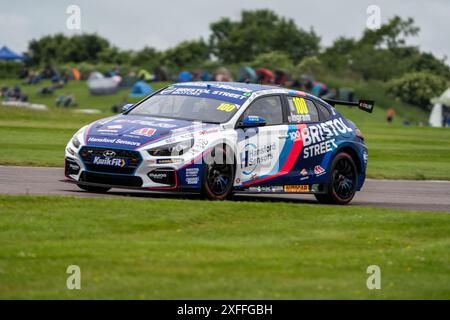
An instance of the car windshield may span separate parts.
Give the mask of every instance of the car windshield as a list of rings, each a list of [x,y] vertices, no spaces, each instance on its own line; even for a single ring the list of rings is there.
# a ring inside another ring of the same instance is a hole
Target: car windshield
[[[207,122],[214,123],[223,123],[229,121],[248,97],[243,95],[224,91],[202,92],[193,96],[192,92],[188,92],[184,89],[178,93],[171,91],[163,91],[149,98],[131,110],[128,114],[133,115],[137,115],[157,117],[162,117]]]

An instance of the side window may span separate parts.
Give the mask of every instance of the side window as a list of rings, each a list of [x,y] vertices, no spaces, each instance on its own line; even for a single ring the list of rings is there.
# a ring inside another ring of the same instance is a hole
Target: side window
[[[321,104],[322,103],[317,103],[317,107],[319,110],[320,115],[321,113],[321,120],[324,121],[325,121],[331,118],[331,114],[328,108]]]
[[[288,123],[304,123],[315,122],[319,121],[318,111],[314,103],[310,100],[299,97],[288,97],[288,104],[289,108],[288,113]]]
[[[271,96],[267,97],[260,98],[253,102],[247,109],[243,114],[243,118],[249,116],[257,116],[261,117],[265,119],[267,125],[275,125],[282,124],[283,122],[282,105],[280,96]]]

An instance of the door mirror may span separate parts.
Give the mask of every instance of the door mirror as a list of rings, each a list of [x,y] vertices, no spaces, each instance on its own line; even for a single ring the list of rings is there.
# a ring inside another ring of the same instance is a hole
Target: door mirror
[[[132,104],[124,104],[126,105],[122,106],[121,112],[124,113],[131,109],[134,105]]]
[[[244,118],[243,121],[238,124],[238,127],[245,128],[262,126],[266,125],[266,121],[263,117],[257,116],[251,116],[251,115]]]

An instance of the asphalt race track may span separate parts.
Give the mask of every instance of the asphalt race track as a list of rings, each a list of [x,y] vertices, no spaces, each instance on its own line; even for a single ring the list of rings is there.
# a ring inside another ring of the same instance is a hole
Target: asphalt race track
[[[399,208],[415,210],[438,211],[450,212],[450,181],[417,181],[395,180],[377,180],[367,179],[362,191],[358,193],[352,203],[353,206],[363,205],[390,208]],[[57,195],[87,197],[116,197],[125,196],[143,199],[148,198],[156,199],[161,198],[190,198],[199,199],[197,195],[176,194],[118,189],[113,189],[106,194],[93,194],[80,190],[76,185],[59,181],[64,178],[62,168],[25,167],[5,166],[0,166],[0,194]],[[316,203],[314,196],[293,194],[279,195],[250,195],[236,194],[232,200],[237,201],[283,201],[303,203]]]

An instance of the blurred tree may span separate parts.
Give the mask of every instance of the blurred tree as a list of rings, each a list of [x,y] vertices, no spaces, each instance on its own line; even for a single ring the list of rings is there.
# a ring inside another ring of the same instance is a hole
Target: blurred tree
[[[49,63],[62,61],[62,54],[61,49],[67,47],[67,38],[62,34],[57,34],[53,36],[45,36],[37,40],[31,40],[28,46],[28,51],[27,53],[29,57],[28,63],[32,65],[47,64]]]
[[[109,41],[95,34],[83,34],[81,35],[75,35],[68,39],[67,44],[67,49],[65,53],[64,60],[67,61],[81,62],[82,61],[90,62],[94,63],[99,61],[98,54],[104,50],[110,47]]]
[[[252,61],[257,55],[277,50],[284,52],[296,63],[304,57],[310,55],[317,53],[319,49],[320,38],[312,30],[308,32],[298,28],[292,19],[281,18],[271,10],[263,9],[264,10],[246,11],[242,12],[240,21],[234,22],[227,18],[222,18],[218,21],[211,24],[210,45],[212,49],[212,53],[225,63],[235,63],[245,61]]]
[[[295,66],[294,77],[298,78],[302,75],[311,75],[315,77],[319,77],[325,73],[325,69],[323,64],[321,60],[316,56],[310,56],[312,57],[307,57],[303,59],[300,63]]]
[[[398,16],[393,16],[387,23],[383,25],[378,29],[374,30],[366,29],[360,41],[361,44],[367,44],[373,47],[377,47],[394,48],[405,46],[406,42],[406,38],[410,36],[415,36],[419,33],[420,28],[414,25],[414,21],[411,17],[405,20]]]
[[[98,54],[110,47],[109,41],[95,34],[89,34],[75,35],[71,37],[67,37],[62,34],[53,35],[45,36],[37,40],[32,40],[28,47],[28,55],[30,58],[30,63],[36,65],[66,62],[80,62],[84,61],[93,63],[98,62]]]
[[[320,55],[320,59],[327,67],[341,72],[351,67],[353,60],[352,54],[355,50],[358,44],[356,40],[343,37],[340,37],[334,41],[332,45],[324,50],[324,52]]]
[[[257,68],[262,68],[260,67],[267,68],[273,70],[281,70],[287,72],[292,70],[293,66],[289,56],[285,53],[277,51],[272,52],[259,54],[259,55],[255,57],[254,61],[251,63],[252,67]]]
[[[410,64],[408,60],[401,59],[397,59],[395,53],[390,50],[374,48],[368,45],[361,46],[352,53],[350,69],[360,74],[364,80],[376,79],[385,81],[391,78],[407,72],[408,65]]]
[[[150,70],[152,70],[160,65],[162,58],[162,53],[153,48],[149,47],[144,47],[144,48],[136,52],[135,53],[132,57],[130,61],[131,65],[136,66],[147,68]]]
[[[405,102],[419,106],[425,109],[429,109],[431,98],[438,96],[447,88],[449,84],[448,79],[437,75],[426,72],[412,72],[391,80],[386,85],[387,91]]]
[[[97,57],[100,62],[104,63],[117,64],[119,65],[124,64],[128,64],[131,59],[133,52],[129,50],[121,50],[114,46],[113,47],[109,47],[104,49],[100,52],[99,53]]]
[[[294,21],[290,19],[288,20],[281,18],[274,31],[274,35],[271,43],[270,43],[272,50],[280,50],[288,54],[291,58],[294,64],[299,62],[302,58],[314,55],[318,53],[320,45],[320,38],[313,29],[308,32],[298,28]]]
[[[225,17],[211,24],[211,33],[208,44],[202,39],[182,42],[174,47],[162,52],[150,47],[146,47],[139,51],[123,50],[111,45],[106,39],[96,34],[81,34],[68,37],[60,33],[33,40],[29,43],[26,66],[49,66],[57,64],[80,63],[113,65],[117,64],[144,68],[151,70],[160,65],[178,69],[210,66],[220,63],[227,63],[229,67],[245,62],[258,67],[268,67],[272,69],[289,69],[293,63],[298,68],[310,67],[318,61],[307,57],[317,57],[325,70],[340,76],[387,81],[413,71],[425,71],[450,79],[450,68],[444,60],[438,59],[430,53],[423,53],[416,47],[407,45],[408,37],[417,36],[419,29],[411,18],[405,19],[395,16],[377,30],[365,30],[362,37],[358,40],[343,37],[336,39],[330,47],[319,53],[320,39],[313,30],[305,31],[298,27],[292,19],[287,19],[279,16],[271,10],[242,11],[240,20],[232,21]],[[211,54],[215,55],[219,60],[211,59]]]
[[[209,60],[210,54],[210,49],[207,43],[202,39],[198,40],[190,41],[184,41],[179,44],[173,48],[168,49],[163,53],[162,62],[167,66],[175,67],[180,68],[185,68],[199,64],[206,60]]]
[[[418,34],[419,28],[414,25],[414,21],[411,17],[405,20],[397,16],[395,16],[377,30],[366,30],[361,39],[357,40],[345,38],[341,37],[334,41],[333,45],[325,50],[320,56],[325,65],[333,71],[342,74],[350,72],[359,75],[365,80],[374,79],[386,81],[394,77],[398,77],[408,72],[415,71],[427,71],[450,78],[450,69],[444,60],[440,60],[436,58],[431,54],[421,53],[417,47],[411,46],[407,46],[407,38]]]
[[[420,71],[427,71],[444,77],[450,81],[450,67],[446,63],[445,58],[441,60],[437,59],[433,54],[429,53],[422,53],[417,50],[412,65],[413,70]]]

